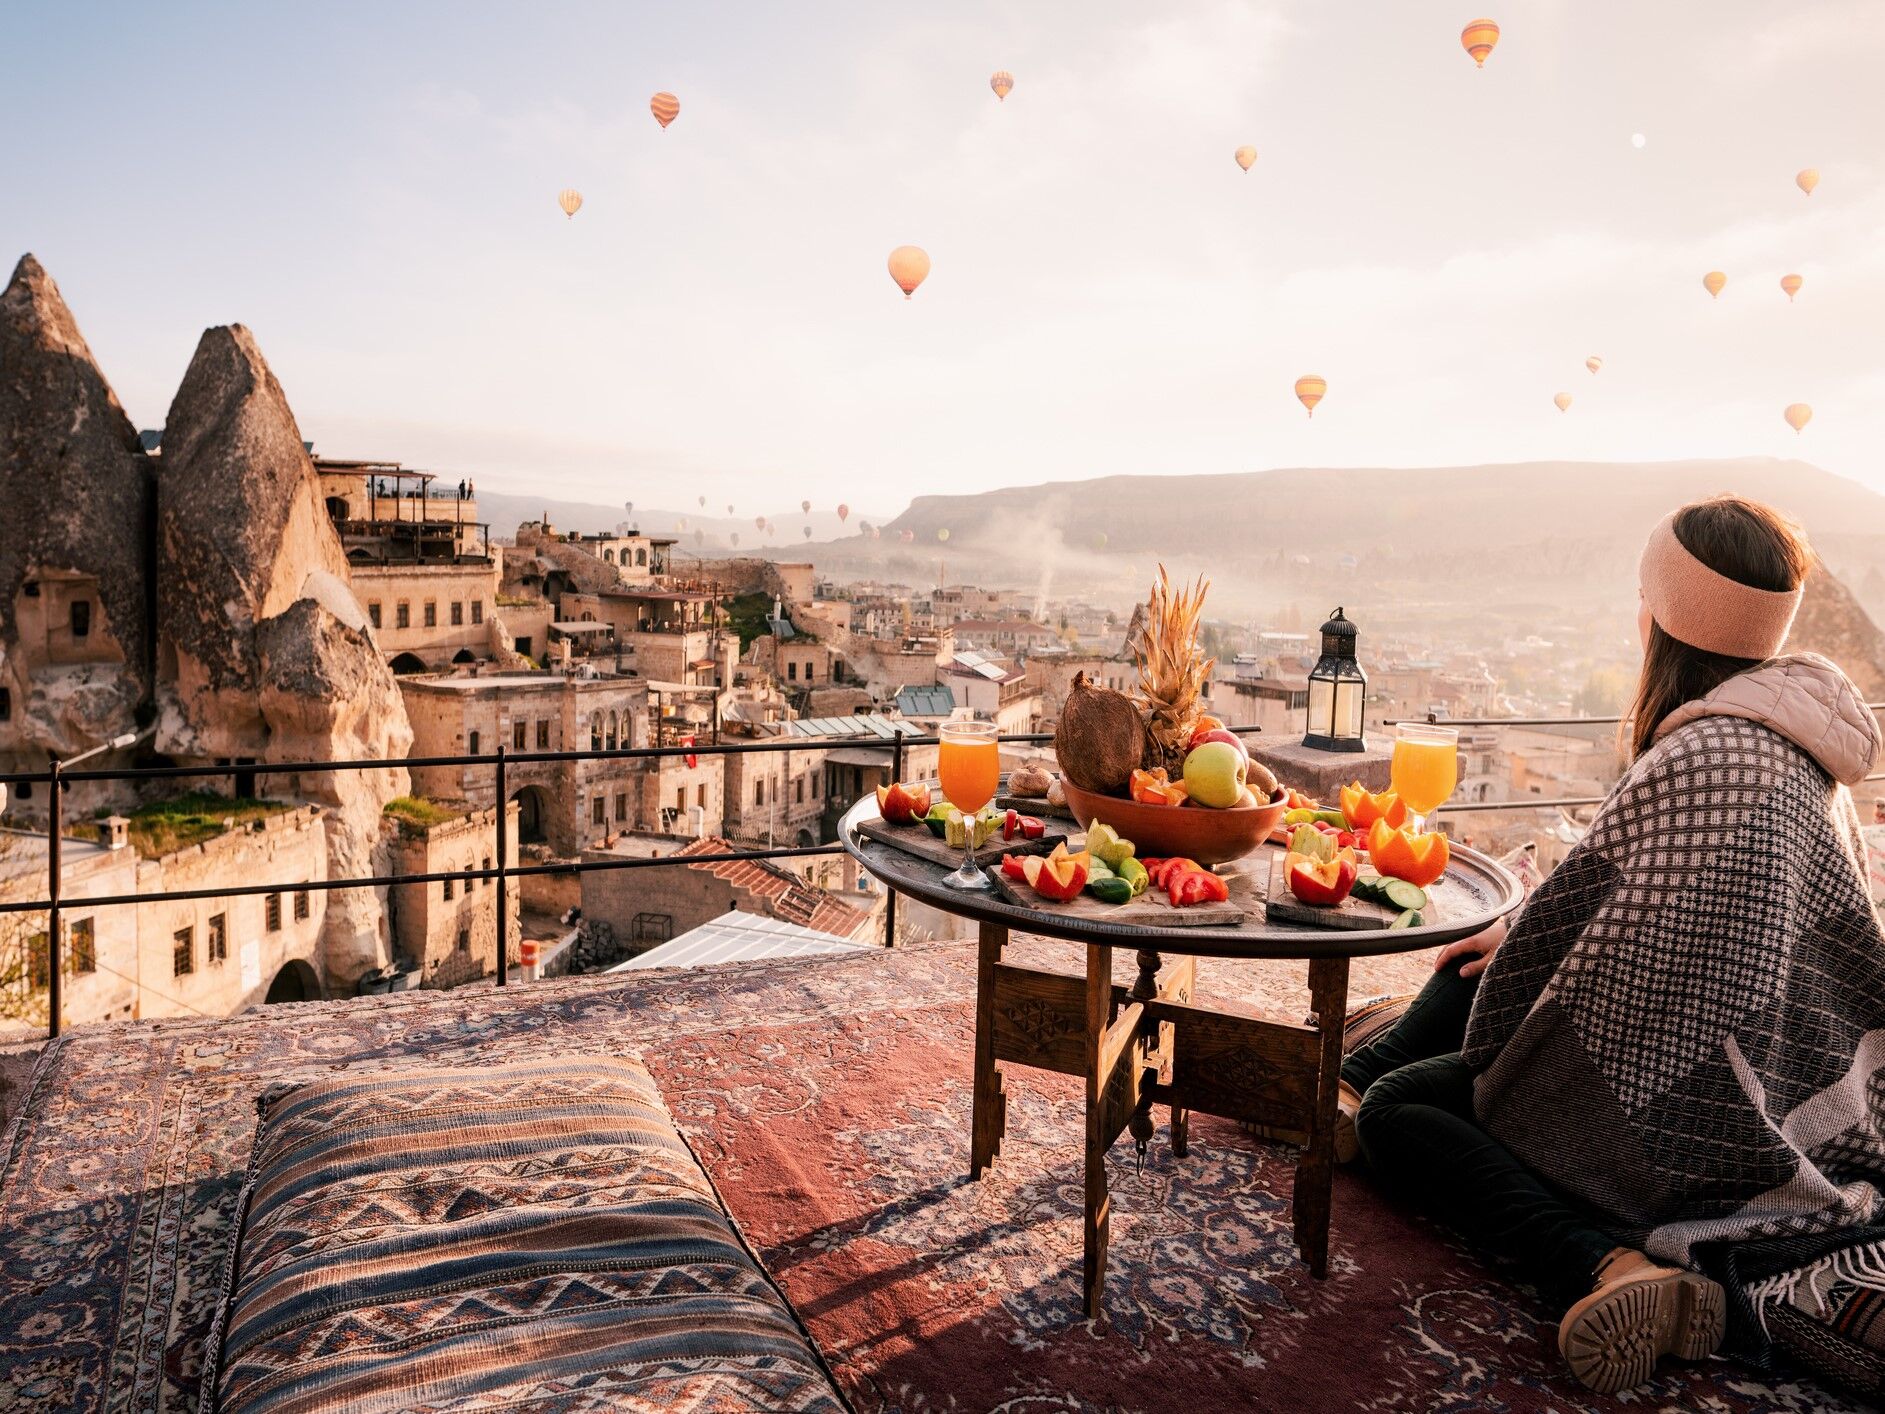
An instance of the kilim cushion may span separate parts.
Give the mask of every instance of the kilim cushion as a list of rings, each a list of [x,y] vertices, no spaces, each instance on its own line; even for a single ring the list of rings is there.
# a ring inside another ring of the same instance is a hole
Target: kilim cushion
[[[222,1304],[209,1340],[204,1407],[229,1414],[456,1410],[839,1411],[845,1408],[783,1299],[745,1249],[644,1069],[625,1061],[587,1056],[493,1069],[355,1072],[265,1095]]]

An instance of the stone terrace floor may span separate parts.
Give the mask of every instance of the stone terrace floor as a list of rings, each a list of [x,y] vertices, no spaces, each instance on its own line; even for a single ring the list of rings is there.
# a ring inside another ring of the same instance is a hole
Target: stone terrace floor
[[[1349,1173],[1339,1176],[1329,1279],[1317,1283],[1294,1259],[1287,1204],[1293,1155],[1210,1118],[1194,1119],[1190,1157],[1176,1161],[1160,1136],[1141,1175],[1125,1140],[1112,1151],[1115,1212],[1103,1320],[1079,1313],[1081,1094],[1072,1079],[1011,1069],[1009,1135],[999,1164],[980,1184],[966,1182],[974,954],[968,944],[935,944],[889,953],[779,962],[262,1009],[232,1019],[129,1023],[74,1032],[45,1054],[0,1145],[0,1409],[193,1410],[197,1377],[260,1089],[353,1067],[487,1063],[552,1053],[640,1055],[743,1230],[794,1304],[856,1407],[904,1414],[1245,1408],[1581,1410],[1842,1411],[1862,1407],[1804,1380],[1764,1377],[1719,1361],[1672,1372],[1625,1404],[1590,1396],[1560,1373],[1552,1323],[1534,1300]],[[1199,994],[1297,1020],[1305,1003],[1301,964],[1201,962]],[[1354,995],[1416,987],[1430,962],[1419,955],[1358,963]],[[1077,951],[1045,940],[1018,939],[1020,958],[1074,970]]]

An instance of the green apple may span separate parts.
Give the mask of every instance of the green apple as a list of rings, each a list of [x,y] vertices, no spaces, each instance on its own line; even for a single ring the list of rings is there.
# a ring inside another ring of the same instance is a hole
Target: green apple
[[[1200,805],[1216,808],[1230,808],[1241,804],[1245,787],[1248,760],[1239,748],[1224,742],[1207,742],[1189,752],[1184,761],[1183,776],[1189,798]]]

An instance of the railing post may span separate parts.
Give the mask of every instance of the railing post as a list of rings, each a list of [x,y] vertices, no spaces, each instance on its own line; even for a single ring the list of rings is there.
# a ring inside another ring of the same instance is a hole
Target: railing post
[[[61,762],[55,758],[51,763],[48,839],[48,896],[49,1038],[55,1039],[60,1035],[62,1014],[62,962],[61,913],[62,868],[61,847],[64,784],[61,775]]]
[[[508,958],[508,809],[505,744],[499,740],[495,764],[497,877],[496,882],[496,926],[497,986],[507,986]]]
[[[886,885],[886,906],[885,917],[886,923],[885,946],[893,949],[896,945],[897,893]],[[900,783],[903,771],[903,734],[899,732],[893,737],[893,754],[892,773],[893,783]]]

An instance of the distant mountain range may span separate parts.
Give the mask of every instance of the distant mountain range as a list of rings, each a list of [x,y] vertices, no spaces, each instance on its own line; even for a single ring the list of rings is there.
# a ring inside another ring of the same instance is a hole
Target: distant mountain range
[[[803,530],[810,525],[813,542],[854,534],[860,525],[875,522],[867,512],[842,521],[831,506],[816,507],[807,515],[795,504],[788,509],[757,511],[752,515],[724,515],[725,503],[679,510],[637,504],[631,513],[624,504],[605,505],[478,490],[479,512],[498,537],[510,537],[520,523],[548,517],[556,528],[589,533],[612,530],[626,522],[650,534],[674,535],[684,548],[722,554],[732,552],[737,534],[739,550],[782,553],[807,543]],[[762,514],[775,528],[770,535],[753,523]]]
[[[1122,603],[1139,596],[1160,561],[1176,574],[1207,573],[1214,579],[1214,610],[1255,614],[1297,601],[1320,609],[1344,595],[1424,599],[1453,610],[1489,602],[1534,601],[1561,610],[1631,600],[1636,556],[1653,521],[1685,501],[1724,491],[1773,503],[1804,524],[1821,554],[1876,615],[1885,603],[1885,496],[1802,461],[1750,458],[1628,464],[1559,462],[1436,468],[1285,469],[1212,475],[1124,476],[1020,486],[973,494],[920,496],[873,540],[829,513],[812,516],[813,538],[802,538],[803,515],[777,515],[777,537],[756,536],[750,523],[659,511],[640,519],[667,534],[680,519],[705,530],[705,549],[743,523],[741,549],[805,553],[837,578],[883,578],[932,584],[938,577],[1031,588]],[[503,534],[515,519],[548,511],[557,525],[600,529],[622,518],[608,508],[480,494],[487,516]]]

